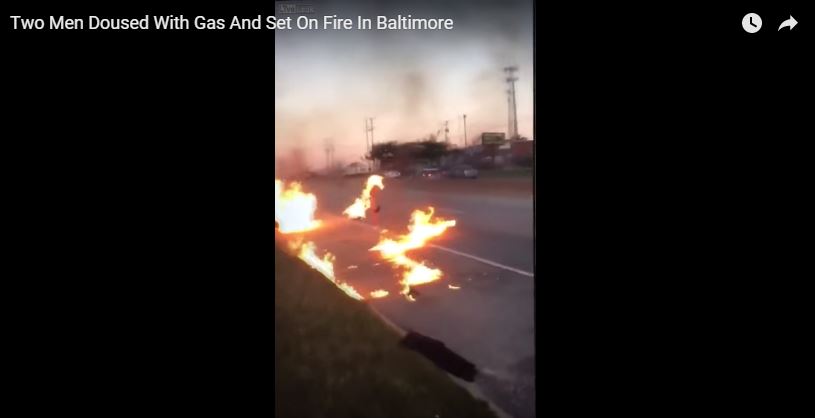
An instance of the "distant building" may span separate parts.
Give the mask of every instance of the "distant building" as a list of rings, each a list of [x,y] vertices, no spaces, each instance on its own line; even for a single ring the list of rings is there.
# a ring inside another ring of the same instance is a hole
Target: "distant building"
[[[534,141],[526,140],[511,140],[501,143],[496,141],[495,143],[486,145],[473,145],[463,149],[457,159],[457,162],[470,164],[484,169],[519,166],[526,167],[530,167],[534,159]]]
[[[511,153],[513,160],[518,160],[529,159],[533,158],[534,152],[534,141],[513,141],[510,146]]]

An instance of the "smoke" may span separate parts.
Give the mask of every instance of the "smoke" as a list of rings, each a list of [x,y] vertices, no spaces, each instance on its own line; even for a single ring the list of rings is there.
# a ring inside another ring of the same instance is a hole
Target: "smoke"
[[[364,118],[374,117],[376,142],[414,140],[439,131],[445,121],[449,122],[451,143],[463,143],[460,119],[466,112],[468,132],[471,139],[484,131],[507,131],[507,103],[504,67],[518,64],[520,80],[517,85],[520,133],[532,138],[532,85],[533,65],[532,2],[437,2],[421,1],[402,3],[369,0],[352,3],[313,1],[318,14],[334,14],[344,17],[408,14],[418,17],[450,17],[456,21],[456,30],[447,32],[404,31],[364,32],[290,32],[276,35],[275,44],[275,155],[284,154],[293,147],[301,147],[310,161],[322,161],[323,138],[334,137],[336,161],[357,162],[366,150]]]
[[[427,83],[423,74],[414,71],[405,75],[404,79],[402,95],[403,95],[405,117],[419,114],[423,109],[428,99]]]
[[[278,154],[276,149],[275,174],[275,178],[286,179],[295,179],[300,177],[309,172],[310,168],[304,147],[293,146],[289,150],[287,154]]]

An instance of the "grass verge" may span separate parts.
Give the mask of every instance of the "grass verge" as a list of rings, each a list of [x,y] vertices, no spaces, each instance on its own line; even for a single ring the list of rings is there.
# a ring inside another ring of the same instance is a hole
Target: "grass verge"
[[[276,248],[275,253],[275,416],[279,418],[330,417],[334,418],[465,417],[496,417],[485,403],[475,399],[427,360],[415,353],[399,346],[399,337],[371,313],[365,304],[349,298],[317,272]]]

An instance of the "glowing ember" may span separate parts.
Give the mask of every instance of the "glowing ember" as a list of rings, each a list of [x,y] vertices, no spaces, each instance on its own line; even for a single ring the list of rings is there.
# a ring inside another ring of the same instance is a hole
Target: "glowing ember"
[[[454,290],[459,290],[461,287],[460,286],[448,285],[448,288]]]
[[[368,178],[365,189],[363,191],[361,196],[355,200],[355,202],[344,211],[343,214],[352,219],[362,219],[366,218],[366,212],[371,206],[371,193],[374,187],[378,187],[380,190],[384,190],[383,177],[377,175],[373,175]]]
[[[298,183],[291,183],[288,189],[281,180],[275,180],[275,220],[279,227],[279,231],[285,234],[303,232],[309,231],[317,228],[321,225],[320,221],[314,219],[314,215],[317,207],[317,198],[312,194],[307,194],[302,191],[302,186]]]
[[[422,263],[417,262],[404,255],[408,251],[424,247],[429,240],[442,235],[447,229],[456,225],[456,220],[433,220],[434,209],[432,207],[426,212],[419,210],[414,211],[411,217],[411,223],[408,227],[409,233],[396,239],[384,239],[369,251],[379,251],[382,256],[396,266],[403,268],[405,271],[402,278],[399,282],[402,286],[401,294],[405,295],[411,301],[415,300],[410,293],[411,287],[439,280],[442,276],[441,270],[431,268]]]
[[[372,292],[371,291],[370,296],[373,298],[381,298],[385,297],[389,295],[389,292],[385,290],[377,290]]]
[[[339,281],[335,278],[333,265],[335,258],[332,254],[327,253],[321,258],[316,255],[316,245],[312,242],[307,242],[300,247],[298,257],[310,266],[318,271],[329,280],[342,290],[349,296],[360,301],[364,299],[354,288],[346,283]]]

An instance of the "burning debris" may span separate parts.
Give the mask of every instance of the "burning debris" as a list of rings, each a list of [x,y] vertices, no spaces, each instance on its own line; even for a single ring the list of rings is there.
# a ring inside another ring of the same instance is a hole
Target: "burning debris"
[[[304,232],[310,231],[317,228],[321,225],[321,221],[314,219],[317,206],[317,200],[316,195],[303,193],[301,183],[291,183],[287,189],[285,183],[280,180],[275,180],[275,217],[276,229],[285,234]]]
[[[360,197],[356,198],[355,202],[342,213],[351,219],[365,219],[367,211],[371,208],[372,204],[371,194],[374,188],[377,187],[381,190],[384,190],[383,177],[376,175],[372,175],[367,180],[365,189],[363,191]]]
[[[410,287],[406,294],[404,294],[407,299],[411,302],[415,302],[416,298],[420,296],[420,292],[414,287]]]
[[[394,238],[384,238],[368,251],[378,251],[384,259],[403,271],[399,284],[403,287],[399,293],[414,302],[419,293],[413,287],[440,280],[443,274],[441,270],[427,266],[424,262],[417,262],[404,254],[408,251],[424,247],[429,240],[442,235],[447,229],[456,225],[456,220],[433,219],[435,209],[431,207],[427,211],[417,210],[413,212],[407,234]],[[318,200],[315,195],[303,192],[301,184],[294,182],[287,187],[283,181],[275,180],[275,228],[284,234],[301,233],[319,228],[323,222],[314,219]],[[351,286],[336,278],[334,268],[335,257],[328,252],[321,258],[316,255],[316,245],[312,242],[304,243],[301,236],[289,242],[290,249],[297,254],[299,258],[315,269],[351,297],[357,300],[364,300],[364,297]],[[363,194],[342,213],[352,219],[363,219],[372,205],[372,192],[374,188],[384,189],[383,177],[375,175],[368,178]],[[382,298],[389,295],[388,291],[380,289],[369,293],[372,298]],[[359,266],[349,265],[347,270],[355,270]]]
[[[404,254],[408,251],[424,247],[429,240],[442,235],[447,229],[456,225],[456,220],[433,219],[434,209],[432,207],[426,212],[419,210],[414,211],[411,217],[411,222],[408,227],[409,233],[396,239],[383,239],[369,251],[379,251],[383,258],[400,268],[404,269],[403,277],[399,282],[402,286],[401,294],[411,301],[416,301],[411,291],[411,287],[428,283],[439,280],[442,275],[442,270],[430,268],[423,263],[412,260]]]
[[[450,284],[449,283],[448,288],[452,290],[458,290],[462,288],[459,286],[457,286]]]
[[[337,280],[334,274],[334,264],[335,258],[331,253],[327,253],[321,258],[316,255],[316,245],[312,242],[308,242],[299,246],[299,250],[298,257],[320,273],[342,290],[349,296],[357,300],[363,300],[364,298],[351,286],[344,282]],[[293,241],[290,246],[296,248],[299,244]]]
[[[287,188],[285,182],[275,179],[275,222],[276,230],[284,234],[299,233],[310,231],[319,228],[322,222],[314,219],[317,205],[317,199],[315,195],[303,192],[301,184],[294,182]],[[320,273],[349,296],[357,300],[364,300],[363,296],[347,283],[337,280],[334,271],[334,265],[335,257],[328,252],[321,258],[316,255],[316,245],[312,242],[303,243],[302,236],[288,242],[289,249],[296,253],[298,257]]]

